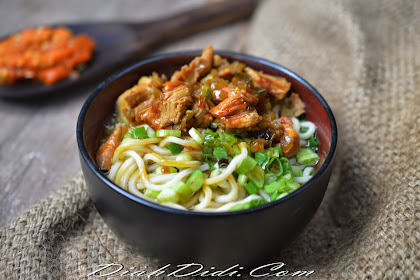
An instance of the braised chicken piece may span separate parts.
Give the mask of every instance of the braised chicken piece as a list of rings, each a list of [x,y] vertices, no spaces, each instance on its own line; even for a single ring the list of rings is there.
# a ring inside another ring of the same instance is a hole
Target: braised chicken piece
[[[293,124],[293,123],[292,119],[288,116],[283,116],[279,118],[278,120],[281,124],[285,125],[288,125],[292,126]]]
[[[114,153],[116,149],[119,145],[121,141],[121,138],[122,130],[121,126],[117,126],[115,130],[104,144],[101,145],[97,152],[96,157],[96,161],[100,169],[105,170],[110,170],[112,165],[112,160]]]
[[[229,63],[227,59],[222,59],[221,65],[217,68],[218,72],[218,77],[225,78],[229,79],[233,77],[235,73],[240,72],[242,72],[245,67],[245,65],[244,64],[237,61],[235,61],[231,63]]]
[[[246,111],[250,107],[255,106],[259,100],[257,97],[242,90],[238,90],[235,94],[225,99],[220,103],[216,106],[211,109],[210,112],[214,117],[218,118],[235,115],[235,114]]]
[[[255,109],[247,111],[246,111],[236,114],[237,115],[228,116],[220,118],[221,123],[228,129],[234,129],[251,128],[258,124],[261,121],[262,117],[257,113]]]
[[[133,87],[125,91],[117,100],[116,104],[118,116],[121,120],[127,123],[137,124],[139,121],[136,117],[136,111],[140,111],[135,109],[137,106],[141,106],[141,111],[142,110],[146,109],[154,103],[150,101],[155,99],[161,95],[162,91],[161,91],[163,83],[166,81],[166,77],[163,74],[160,78],[156,72],[151,76],[144,76],[140,78],[137,84]]]
[[[235,90],[236,94],[232,95],[221,102],[216,106],[211,109],[210,112],[214,117],[219,118],[222,124],[228,129],[236,129],[247,128],[255,126],[262,118],[258,114],[254,107],[254,106],[258,104],[259,99],[255,96],[246,92],[243,90]]]
[[[284,103],[282,108],[281,115],[294,117],[298,117],[299,116],[305,112],[305,106],[303,102],[297,93],[292,93],[289,97],[284,100]]]
[[[292,126],[288,124],[283,124],[283,133],[281,136],[280,142],[282,150],[285,156],[289,158],[295,155],[299,150],[300,145],[300,141],[298,133],[294,130]]]
[[[142,122],[141,118],[144,112],[151,107],[155,103],[158,98],[156,95],[151,95],[150,98],[144,101],[135,107],[134,109],[135,123],[140,123]]]
[[[211,101],[220,102],[226,99],[226,98],[234,96],[236,94],[235,89],[237,88],[232,85],[229,85],[224,87],[219,90],[214,90],[213,93]]]
[[[170,91],[179,86],[184,83],[180,81],[168,81],[163,84],[163,92],[166,92]]]
[[[178,124],[184,116],[188,106],[192,105],[193,101],[192,96],[192,87],[183,84],[170,91],[163,93],[157,101],[148,109],[142,114],[140,119],[145,122],[151,127],[156,130],[159,129],[167,128],[175,124]]]
[[[245,67],[245,72],[253,78],[254,86],[268,89],[269,94],[271,94],[277,100],[282,100],[290,89],[291,84],[283,77],[276,77],[271,75],[265,74],[262,71],[258,72],[253,69],[249,67]]]
[[[209,108],[208,104],[200,99],[197,98],[194,103],[192,107],[192,110],[194,114],[192,120],[191,126],[194,127],[198,128],[202,127],[203,128],[207,128],[213,120],[213,116],[209,113]]]
[[[214,52],[212,46],[207,46],[203,51],[201,56],[196,58],[188,65],[184,65],[181,70],[174,73],[171,78],[171,82],[177,82],[175,81],[185,82],[192,85],[197,82],[199,78],[205,75],[210,71],[213,66],[213,60]]]

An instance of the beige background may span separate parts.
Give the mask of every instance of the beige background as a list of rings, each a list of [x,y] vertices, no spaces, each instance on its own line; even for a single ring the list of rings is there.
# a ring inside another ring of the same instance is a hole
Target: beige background
[[[35,203],[46,197],[51,191],[60,187],[80,168],[75,136],[76,123],[79,111],[92,88],[78,88],[74,93],[41,100],[0,100],[0,226],[4,226],[11,219]],[[147,1],[131,0],[108,1],[98,0],[12,0],[2,0],[0,4],[0,37],[31,26],[35,26],[69,22],[103,20],[145,21],[156,18],[164,18],[168,15],[200,6],[208,2],[204,0]],[[164,45],[148,55],[181,50],[200,49],[211,43],[216,49],[242,51],[249,24],[249,20],[207,31]]]

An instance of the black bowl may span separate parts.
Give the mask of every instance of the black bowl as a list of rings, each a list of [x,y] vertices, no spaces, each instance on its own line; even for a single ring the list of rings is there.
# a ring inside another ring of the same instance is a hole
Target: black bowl
[[[140,198],[118,187],[103,174],[95,163],[95,154],[99,146],[99,142],[104,132],[104,123],[114,110],[115,101],[120,94],[135,84],[141,75],[149,75],[154,71],[165,74],[170,77],[173,72],[189,62],[196,56],[200,55],[200,50],[163,55],[141,61],[110,77],[100,84],[88,98],[81,110],[77,125],[77,138],[81,164],[91,198],[103,219],[116,236],[143,255],[180,264],[192,261],[211,266],[226,266],[235,264],[248,265],[261,263],[274,256],[297,236],[308,223],[318,208],[324,196],[331,175],[332,163],[337,143],[337,130],[333,113],[321,95],[306,81],[288,69],[263,59],[231,52],[215,52],[231,61],[237,60],[257,70],[261,70],[269,74],[285,77],[292,85],[292,90],[299,93],[306,106],[306,118],[317,125],[317,132],[320,143],[319,150],[320,160],[317,166],[317,172],[310,181],[294,192],[276,201],[250,209],[235,212],[215,213],[191,212],[169,208]]]

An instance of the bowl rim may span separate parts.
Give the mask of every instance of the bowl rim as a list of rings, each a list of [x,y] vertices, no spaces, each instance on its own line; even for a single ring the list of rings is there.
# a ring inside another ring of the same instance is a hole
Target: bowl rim
[[[120,195],[142,205],[161,211],[179,215],[206,216],[227,216],[242,215],[273,207],[286,201],[296,196],[310,188],[314,182],[316,182],[327,169],[331,163],[335,155],[338,139],[337,125],[332,110],[319,92],[303,78],[294,72],[283,66],[268,60],[247,54],[230,51],[220,50],[215,50],[215,54],[222,55],[235,56],[240,58],[249,59],[280,71],[292,77],[310,90],[320,102],[328,116],[331,128],[331,142],[329,151],[324,161],[319,169],[311,179],[293,192],[277,200],[258,206],[246,209],[236,211],[212,212],[188,211],[169,207],[141,198],[121,188],[116,184],[107,178],[91,159],[84,143],[83,138],[83,131],[84,119],[91,104],[104,88],[116,79],[133,70],[147,64],[161,60],[177,56],[192,55],[200,55],[203,50],[184,51],[174,52],[152,56],[141,60],[111,75],[98,85],[88,97],[82,107],[77,120],[76,133],[77,142],[80,154],[90,169],[102,182]]]

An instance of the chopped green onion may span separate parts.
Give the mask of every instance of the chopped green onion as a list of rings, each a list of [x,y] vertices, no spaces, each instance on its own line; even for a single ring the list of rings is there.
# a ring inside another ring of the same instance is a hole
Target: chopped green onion
[[[317,163],[319,159],[319,156],[313,150],[306,148],[300,150],[297,155],[297,161],[299,164],[306,165],[313,165]]]
[[[205,161],[209,166],[210,171],[214,171],[215,170],[214,163],[210,161],[207,159],[205,159]]]
[[[255,160],[256,160],[258,165],[265,169],[266,166],[270,159],[268,154],[267,153],[259,152],[261,151],[256,151],[255,154]]]
[[[281,178],[286,182],[292,182],[293,180],[293,176],[292,174],[288,172],[289,173],[285,173]]]
[[[277,175],[273,174],[271,174],[267,173],[266,175],[265,173],[265,179],[264,184],[268,184],[269,183],[277,180]]]
[[[192,189],[186,184],[182,182],[179,182],[170,187],[173,188],[178,195],[179,197],[179,202],[182,203],[186,202],[187,201],[192,197],[193,193]]]
[[[229,211],[235,211],[247,209],[261,205],[265,204],[266,203],[262,200],[257,199],[249,202],[238,204],[235,205],[230,208]]]
[[[192,161],[193,159],[193,158],[190,154],[184,153],[182,154],[181,154],[176,157],[176,161]]]
[[[276,192],[273,193],[270,197],[270,201],[274,201],[279,199],[287,195],[288,194],[287,192],[283,192],[281,193],[276,191]]]
[[[303,175],[303,174],[302,170],[301,170],[297,168],[292,167],[292,172],[291,170],[293,177],[302,177]]]
[[[205,159],[212,158],[213,154],[213,146],[210,144],[205,143],[203,147],[202,155],[202,159]]]
[[[257,165],[257,161],[251,157],[249,156],[246,157],[241,163],[236,170],[238,173],[242,174],[246,174],[246,173]]]
[[[128,132],[124,135],[123,139],[130,138],[132,138],[132,136],[130,132]]]
[[[271,194],[270,199],[271,202],[276,200],[279,195],[279,193],[280,192],[276,191],[275,192]]]
[[[200,170],[196,170],[188,179],[186,183],[187,186],[194,192],[198,191],[203,185],[205,180],[205,176]]]
[[[280,159],[276,157],[273,157],[268,163],[266,167],[267,171],[271,174],[278,176],[280,176],[282,175],[284,171],[282,163]],[[277,167],[274,166],[275,161],[276,162],[278,163],[278,170],[273,170],[275,171],[271,170]]]
[[[148,126],[146,129],[146,132],[149,137],[152,138],[156,137],[156,133],[155,130],[152,130],[154,129]]]
[[[255,165],[249,172],[248,176],[250,181],[252,181],[258,188],[262,188],[264,184],[264,179],[265,175],[264,171],[261,166]]]
[[[228,155],[226,151],[225,147],[221,146],[219,147],[215,147],[213,151],[213,154],[217,161],[220,161],[222,159],[228,159]]]
[[[271,147],[267,149],[267,152],[270,157],[279,157],[283,156],[283,152],[281,148],[282,147]]]
[[[175,167],[163,166],[158,166],[155,171],[155,173],[160,175],[163,174],[177,173],[178,171]]]
[[[163,190],[157,195],[157,199],[161,202],[171,202],[176,203],[181,202],[181,203],[185,202],[191,198],[193,193],[191,189],[184,183],[180,181],[170,187]]]
[[[249,182],[248,183],[244,185],[244,187],[250,195],[255,194],[257,194],[259,191],[258,187],[251,181]]]
[[[244,174],[239,174],[238,178],[237,179],[237,183],[243,186],[247,183],[248,177]]]
[[[156,199],[160,192],[161,191],[150,190],[152,189],[146,189],[145,193],[144,191],[145,196],[150,197],[148,198]]]
[[[280,160],[282,163],[283,168],[284,172],[289,171],[293,170],[292,169],[290,165],[289,159],[288,159],[285,157],[281,157]]]
[[[176,190],[171,187],[170,187],[161,191],[156,197],[158,201],[163,202],[170,202],[177,203],[180,199],[180,198]],[[178,182],[178,183],[182,183],[183,184],[182,182]]]
[[[134,139],[145,139],[150,137],[147,135],[145,127],[140,127],[133,129],[131,132],[132,135]]]
[[[206,142],[212,142],[210,143],[214,142],[215,138],[219,135],[217,133],[212,131],[213,130],[207,129],[204,134],[205,143]]]
[[[290,192],[294,191],[300,187],[300,184],[294,181],[289,181],[291,182],[286,182],[286,185],[289,190],[289,192]]]
[[[204,143],[204,139],[200,132],[196,129],[195,128],[191,128],[189,131],[190,136],[199,144],[202,145]]]
[[[236,144],[232,146],[232,154],[235,156],[240,154],[241,152],[238,145]]]
[[[181,135],[181,131],[179,130],[173,130],[161,129],[156,131],[156,137],[164,137],[171,136],[180,137]]]
[[[304,133],[308,131],[308,127],[301,127],[300,129],[300,133]]]
[[[279,192],[283,192],[286,188],[286,185],[284,180],[283,179],[279,179],[279,180],[274,181],[264,186],[264,190],[269,194],[271,194],[277,191]]]
[[[236,144],[238,140],[237,139],[234,135],[226,133],[225,132],[224,136],[229,143],[231,145],[232,145]]]
[[[309,147],[314,148],[318,147],[319,145],[319,141],[317,137],[316,132],[309,138]]]
[[[165,145],[165,149],[166,148],[171,151],[172,155],[175,155],[181,153],[183,149],[181,145],[175,143],[173,144],[169,144]]]

